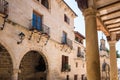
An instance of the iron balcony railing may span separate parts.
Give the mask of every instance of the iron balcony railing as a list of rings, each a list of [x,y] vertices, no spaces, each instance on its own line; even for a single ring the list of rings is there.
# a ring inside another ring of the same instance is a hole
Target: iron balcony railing
[[[42,33],[43,34],[51,35],[50,34],[50,27],[46,26],[48,25],[42,24],[41,28],[42,27],[39,31],[38,29],[33,27],[31,24],[30,29],[31,30],[35,31],[33,30],[35,30]]]
[[[72,50],[73,46],[72,40],[68,39],[69,38],[65,39],[63,36],[62,39],[61,43],[63,44],[67,44]]]
[[[76,41],[82,44],[83,44],[83,41],[77,38],[75,38]]]
[[[6,15],[8,15],[8,2],[4,0],[0,0],[0,13]]]
[[[42,29],[43,33],[50,35],[50,29],[47,25],[43,24],[42,25]]]
[[[77,57],[84,58],[84,53],[82,52],[78,52],[77,55]]]

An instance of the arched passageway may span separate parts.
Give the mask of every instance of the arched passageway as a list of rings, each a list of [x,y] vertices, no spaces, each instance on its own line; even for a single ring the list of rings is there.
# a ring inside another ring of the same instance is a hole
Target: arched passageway
[[[38,53],[39,52],[33,51],[31,51],[27,53],[23,58],[20,64],[20,67],[19,67],[21,71],[19,74],[18,79],[19,80],[46,80],[47,78],[46,79],[47,75],[47,65],[46,67],[47,64],[43,56]]]
[[[12,78],[13,71],[13,67],[12,60],[8,52],[5,48],[5,47],[0,44],[0,80],[11,80]]]

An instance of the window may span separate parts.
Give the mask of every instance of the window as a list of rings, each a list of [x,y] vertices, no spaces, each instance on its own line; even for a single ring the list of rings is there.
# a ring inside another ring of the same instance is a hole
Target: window
[[[37,14],[33,12],[32,27],[33,28],[37,30],[40,31],[42,30],[42,17]]]
[[[70,67],[68,63],[68,56],[66,56],[62,55],[62,69],[60,70],[65,71],[67,71],[65,70],[70,71]]]
[[[78,62],[76,62],[76,69],[78,66]]]
[[[62,41],[63,44],[66,44],[67,42],[67,33],[65,32],[63,32]]]
[[[78,46],[77,57],[81,57],[81,48],[79,47]]]
[[[49,4],[48,0],[41,0],[41,4],[47,8],[49,8]]]
[[[69,24],[70,23],[70,19],[68,18],[66,14],[64,14],[64,21]]]
[[[81,80],[84,80],[84,74],[81,75]]]
[[[78,80],[78,75],[74,75],[74,80]]]
[[[66,78],[66,80],[69,80],[69,75],[67,75]]]
[[[37,1],[47,8],[49,9],[49,0],[37,0]]]

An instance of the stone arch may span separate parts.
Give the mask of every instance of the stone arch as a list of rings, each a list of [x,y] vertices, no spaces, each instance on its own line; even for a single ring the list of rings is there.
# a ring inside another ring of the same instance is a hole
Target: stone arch
[[[1,43],[0,45],[0,80],[11,80],[12,79],[13,71],[13,64],[12,59],[10,54],[6,48],[7,47],[4,47]]]
[[[20,68],[20,73],[18,75],[18,80],[46,80],[47,79],[48,67],[48,63],[46,58],[42,53],[37,51],[32,50],[28,52],[23,56],[23,57],[20,63],[19,70]]]
[[[13,68],[17,67],[16,66],[16,63],[15,60],[16,62],[15,57],[13,54],[13,51],[12,50],[4,41],[0,39],[0,45],[2,45],[8,52],[11,58],[13,64]]]

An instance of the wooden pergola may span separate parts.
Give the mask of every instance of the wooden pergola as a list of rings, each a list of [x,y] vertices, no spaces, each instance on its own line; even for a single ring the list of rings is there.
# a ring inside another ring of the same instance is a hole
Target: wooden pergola
[[[103,32],[106,36],[109,43],[110,49],[110,80],[118,80],[117,65],[116,54],[116,50],[115,46],[116,42],[120,39],[120,0],[76,0],[77,3],[79,8],[82,12],[85,18],[85,22],[86,38],[86,50],[87,66],[87,74],[88,80],[101,80],[100,77],[100,67],[99,62],[100,64],[99,57],[98,44],[97,40],[98,40],[97,34],[97,30],[99,30]]]

